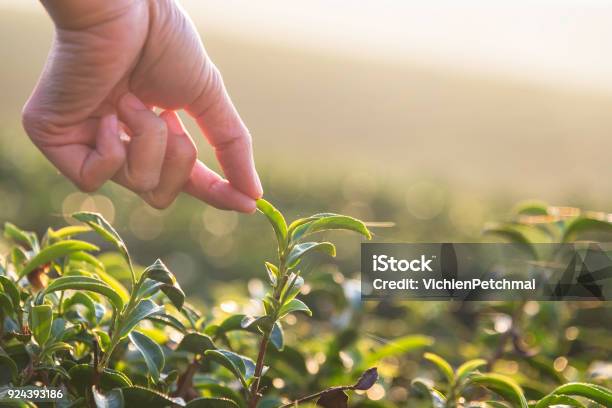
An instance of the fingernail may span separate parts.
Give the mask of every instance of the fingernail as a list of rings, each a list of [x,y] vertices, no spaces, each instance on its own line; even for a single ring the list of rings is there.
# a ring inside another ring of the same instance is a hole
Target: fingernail
[[[169,130],[173,134],[181,134],[185,133],[184,129],[176,113],[172,111],[167,111],[169,112],[164,115],[163,115]]]
[[[261,181],[259,176],[256,172],[255,174],[256,192],[257,197],[256,198],[258,199],[262,197],[263,195],[263,189]]]
[[[129,107],[135,110],[142,110],[147,109],[145,105],[140,101],[140,99],[133,94],[131,93],[127,93],[122,97],[122,102],[126,104]]]

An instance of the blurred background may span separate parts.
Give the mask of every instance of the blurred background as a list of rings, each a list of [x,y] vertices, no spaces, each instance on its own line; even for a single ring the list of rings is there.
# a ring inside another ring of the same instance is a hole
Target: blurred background
[[[320,211],[341,212],[392,227],[374,229],[378,241],[433,242],[478,242],[485,221],[505,219],[516,201],[532,198],[599,211],[612,212],[612,41],[612,3],[587,1],[397,1],[357,2],[345,0],[312,1],[183,0],[183,4],[201,32],[206,48],[223,74],[230,93],[254,137],[256,158],[267,198],[291,218]],[[159,211],[146,207],[135,195],[111,184],[93,194],[80,193],[58,173],[31,144],[20,125],[20,111],[42,68],[52,37],[52,25],[39,4],[31,0],[0,0],[0,222],[9,221],[27,229],[43,232],[47,226],[62,226],[71,212],[84,209],[101,212],[119,229],[139,263],[148,264],[160,256],[169,264],[194,302],[221,301],[221,312],[232,313],[242,307],[240,297],[263,293],[264,261],[273,257],[273,235],[263,217],[240,215],[216,210],[183,196],[169,210]],[[533,320],[549,358],[571,379],[604,366],[610,379],[609,307],[592,322],[582,315],[596,304],[565,308],[529,302],[524,310]],[[475,312],[446,304],[377,305],[373,312],[384,320],[367,320],[368,314],[357,315],[379,339],[420,332],[442,340],[440,353],[461,351],[457,361],[480,353],[473,345]],[[339,259],[332,261],[320,259],[310,264],[314,284],[330,290],[330,282],[316,276],[330,276],[350,301],[358,288],[359,246],[356,238],[339,235]],[[509,309],[486,309],[476,337],[507,332]],[[348,324],[336,297],[314,310],[322,317],[333,316],[331,324]],[[390,385],[373,391],[372,399],[406,400],[406,387]],[[219,169],[193,123],[189,122],[203,159],[212,167]],[[573,350],[569,344],[581,336],[597,343]],[[564,356],[572,350],[582,357],[577,362]],[[577,329],[576,319],[592,328]],[[493,347],[497,337],[486,337]],[[310,344],[316,353],[318,338]],[[509,361],[506,369],[517,370]]]

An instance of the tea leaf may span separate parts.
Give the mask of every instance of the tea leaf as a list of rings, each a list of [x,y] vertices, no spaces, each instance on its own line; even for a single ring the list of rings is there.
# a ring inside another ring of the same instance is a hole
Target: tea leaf
[[[138,385],[122,388],[122,391],[126,407],[136,407],[159,408],[165,408],[173,406],[184,406],[184,402],[180,399],[172,398],[159,392],[139,386]]]
[[[483,359],[475,359],[466,362],[459,366],[456,372],[456,383],[464,379],[474,372],[478,368],[483,366],[487,364],[487,361]]]
[[[51,230],[52,237],[56,239],[62,239],[85,233],[92,231],[91,227],[79,225],[74,225],[65,227],[64,227],[56,231]]]
[[[179,351],[187,351],[196,354],[204,354],[208,350],[215,350],[216,348],[212,339],[208,336],[204,334],[194,332],[192,333],[187,333],[183,338],[179,344],[176,350]]]
[[[18,374],[18,368],[16,364],[8,355],[0,354],[0,385],[5,385],[9,383],[9,382],[16,383],[17,378]]]
[[[237,403],[229,399],[223,398],[218,398],[202,397],[189,401],[185,407],[188,408],[238,408],[239,406]]]
[[[284,333],[281,325],[280,322],[275,322],[271,332],[270,339],[270,341],[278,351],[282,351],[284,347]]]
[[[566,405],[577,408],[587,408],[587,406],[583,404],[579,401],[573,398],[566,395],[562,395],[550,394],[545,397],[538,402],[534,407],[541,408],[546,408],[552,406]],[[506,406],[503,407],[506,408]]]
[[[70,368],[68,371],[70,378],[70,384],[79,391],[82,396],[93,384],[94,373],[95,371],[93,365],[83,364],[79,364]],[[133,384],[126,375],[116,370],[105,368],[100,377],[100,385],[103,390],[109,390],[115,388],[129,387]]]
[[[352,388],[355,390],[360,390],[364,391],[369,389],[375,384],[378,379],[378,372],[376,367],[374,367],[369,369],[362,373],[362,374],[356,383]]]
[[[128,335],[133,344],[139,351],[143,357],[147,366],[150,375],[155,382],[159,381],[160,375],[165,363],[164,353],[158,344],[147,336],[137,331],[132,331]]]
[[[0,275],[0,286],[3,290],[11,299],[12,303],[15,307],[19,307],[20,303],[20,294],[19,290],[14,282],[7,277]]]
[[[187,330],[183,323],[175,317],[169,314],[164,313],[160,313],[153,316],[148,317],[149,320],[155,322],[168,326],[172,327],[180,332],[184,333]]]
[[[254,375],[255,364],[252,360],[248,358],[227,350],[207,350],[205,355],[232,372],[241,382],[246,389],[247,385],[247,381]]]
[[[543,408],[549,406],[548,398],[552,395],[561,395],[580,396],[596,402],[607,407],[612,406],[612,390],[606,388],[595,384],[579,383],[575,382],[565,384],[558,387],[554,390],[546,397],[541,400],[536,404],[535,408]]]
[[[421,378],[416,378],[411,382],[411,386],[419,393],[430,398],[433,408],[445,408],[446,406],[447,399],[445,395],[434,387],[432,383],[429,380]]]
[[[505,376],[493,373],[488,373],[475,376],[470,379],[470,383],[480,385],[493,391],[500,395],[510,402],[517,404],[522,408],[528,408],[528,404],[521,388],[515,381]]]
[[[312,316],[312,312],[308,306],[298,299],[293,299],[282,306],[279,312],[279,319],[290,313],[301,311],[306,313],[307,315]]]
[[[454,379],[454,374],[453,369],[449,363],[441,357],[435,354],[428,352],[424,354],[424,358],[434,364],[446,378],[449,384],[453,383]]]
[[[348,397],[346,393],[341,389],[331,389],[326,391],[325,391],[317,401],[315,405],[327,408],[348,408]]]
[[[371,353],[367,359],[368,365],[374,364],[384,358],[402,355],[408,352],[423,348],[431,345],[434,343],[434,339],[430,337],[421,335],[410,335],[396,339],[381,347],[373,353]]]
[[[79,212],[72,214],[72,217],[79,221],[86,223],[104,239],[114,245],[127,261],[131,271],[133,274],[131,258],[126,245],[121,237],[108,221],[100,214],[91,212]]]
[[[301,244],[295,245],[290,252],[287,260],[287,264],[291,266],[296,265],[299,260],[306,254],[314,251],[318,251],[323,252],[333,257],[336,253],[335,247],[332,243],[328,242],[307,242]]]
[[[287,238],[287,225],[285,220],[283,216],[279,210],[278,210],[267,201],[263,199],[257,199],[257,209],[261,212],[267,217],[273,228],[275,232],[279,244],[279,248],[283,248],[286,246]]]
[[[53,314],[51,306],[47,305],[38,305],[31,308],[29,316],[30,321],[29,322],[32,333],[38,344],[42,346],[46,342],[50,335],[53,318]]]
[[[540,201],[532,200],[521,202],[516,205],[513,210],[513,213],[519,215],[548,215],[548,204],[544,202]]]
[[[36,252],[39,250],[39,246],[38,239],[35,233],[22,230],[13,224],[8,222],[4,223],[4,235],[5,237],[14,241],[17,243],[25,245],[27,248],[32,250]]]
[[[136,306],[128,316],[126,316],[123,322],[122,321],[120,334],[121,338],[127,336],[138,323],[143,320],[151,316],[156,315],[164,311],[163,307],[159,306],[149,299],[140,300]]]
[[[31,272],[40,266],[48,263],[56,259],[64,257],[72,253],[80,251],[99,251],[98,247],[92,244],[83,241],[73,240],[64,240],[48,246],[43,249],[34,256],[18,274],[20,278]]]
[[[101,294],[106,297],[117,310],[121,310],[123,307],[123,301],[120,295],[104,282],[94,278],[83,276],[63,276],[52,281],[44,291],[43,296],[56,291],[71,290],[83,290]]]
[[[354,218],[343,215],[331,214],[320,217],[296,227],[292,234],[291,238],[296,241],[308,235],[323,231],[336,230],[341,230],[352,231],[360,234],[370,240],[372,236],[371,233],[363,222]]]
[[[125,406],[123,396],[121,389],[115,389],[111,390],[106,393],[103,393],[97,390],[95,386],[92,386],[92,393],[96,407],[97,408],[122,408]]]
[[[612,233],[612,223],[602,220],[585,217],[578,217],[568,222],[565,227],[562,237],[562,242],[569,242],[575,239],[579,234],[596,232],[603,233]]]

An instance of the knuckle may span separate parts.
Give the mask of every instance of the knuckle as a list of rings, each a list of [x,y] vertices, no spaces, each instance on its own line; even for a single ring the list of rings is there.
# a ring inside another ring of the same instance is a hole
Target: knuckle
[[[152,190],[157,186],[158,182],[158,178],[150,176],[144,175],[137,175],[128,177],[130,187],[134,192],[139,193],[144,193],[148,192]]]

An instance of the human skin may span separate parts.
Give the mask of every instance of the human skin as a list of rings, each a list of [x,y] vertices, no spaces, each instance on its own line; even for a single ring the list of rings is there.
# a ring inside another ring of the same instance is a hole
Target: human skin
[[[55,23],[55,36],[49,56],[38,82],[23,110],[23,125],[30,138],[57,169],[83,191],[95,191],[107,181],[112,180],[139,194],[147,203],[159,209],[168,207],[182,191],[219,208],[248,212],[255,211],[255,199],[262,197],[262,188],[254,165],[251,136],[227,94],[221,75],[206,53],[201,40],[192,22],[175,0],[42,0],[43,5]],[[220,176],[198,160],[196,146],[177,115],[178,110],[184,110],[196,120],[202,133],[213,148],[226,178]],[[153,111],[154,107],[163,111],[158,115]]]

